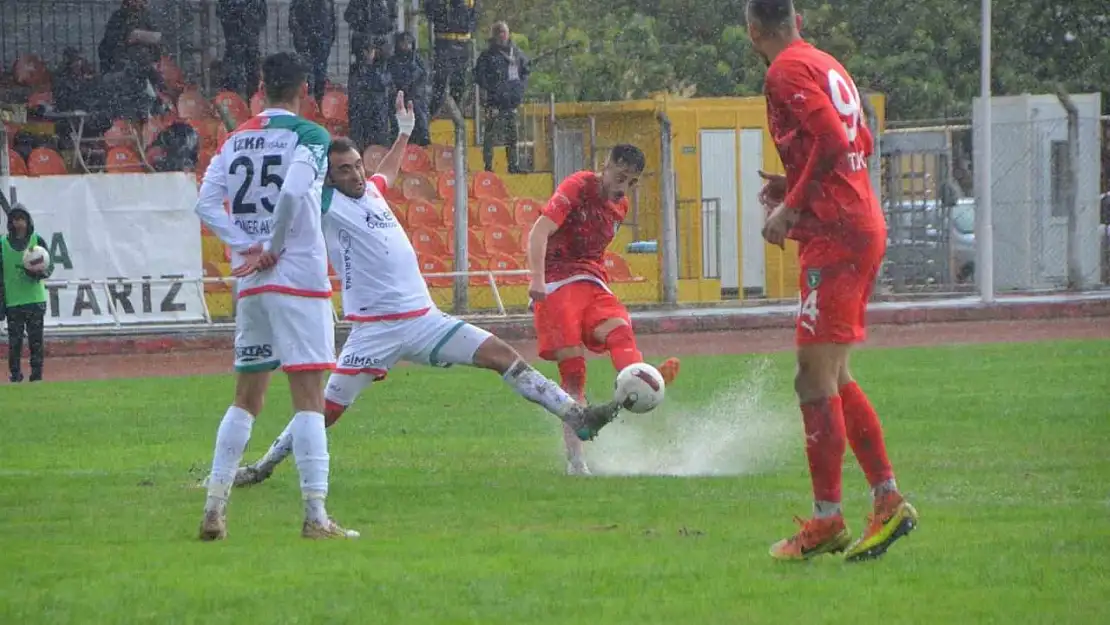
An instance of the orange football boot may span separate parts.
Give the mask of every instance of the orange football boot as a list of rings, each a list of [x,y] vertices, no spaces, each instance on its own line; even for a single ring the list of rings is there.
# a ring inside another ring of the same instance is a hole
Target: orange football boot
[[[670,357],[663,361],[658,368],[658,369],[664,380],[665,385],[670,386],[672,382],[676,379],[680,368],[680,360],[674,357]]]
[[[849,545],[852,539],[841,514],[834,517],[805,519],[794,517],[800,528],[794,536],[779,541],[770,547],[770,556],[779,560],[806,560],[818,555],[843,552]]]

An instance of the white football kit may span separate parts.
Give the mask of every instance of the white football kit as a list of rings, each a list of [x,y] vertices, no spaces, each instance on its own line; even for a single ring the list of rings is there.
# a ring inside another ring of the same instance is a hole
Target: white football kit
[[[281,366],[287,371],[324,370],[335,368],[334,323],[326,246],[322,230],[322,195],[330,137],[323,127],[282,109],[268,109],[244,123],[229,135],[205,172],[196,209],[204,224],[232,249],[232,268],[243,263],[242,253],[255,243],[266,243],[272,238],[273,214],[281,190],[302,198],[292,215],[278,262],[273,268],[238,279],[238,307],[236,315],[235,367],[238,372],[267,371]],[[224,209],[225,201],[230,204],[230,214]]]
[[[444,367],[456,364],[471,364],[478,347],[490,337],[490,333],[440,311],[436,308],[420,270],[416,254],[407,236],[384,198],[385,179],[379,175],[370,179],[363,198],[351,198],[330,187],[323,190],[324,230],[331,262],[342,283],[342,305],[345,319],[355,323],[339,357],[335,374],[352,375],[367,374],[380,380],[400,361]],[[329,383],[329,395],[334,391]]]

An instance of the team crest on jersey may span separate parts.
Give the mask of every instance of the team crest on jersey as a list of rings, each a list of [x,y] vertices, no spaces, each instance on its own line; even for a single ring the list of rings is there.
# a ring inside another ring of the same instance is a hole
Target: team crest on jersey
[[[810,290],[816,289],[820,285],[821,279],[821,269],[808,269],[806,277],[807,281],[807,285]]]
[[[318,169],[326,172],[326,150],[324,146],[319,144],[309,144],[308,147],[316,163]]]
[[[338,240],[341,248],[345,250],[351,248],[351,236],[349,232],[345,229],[341,229],[338,233]]]

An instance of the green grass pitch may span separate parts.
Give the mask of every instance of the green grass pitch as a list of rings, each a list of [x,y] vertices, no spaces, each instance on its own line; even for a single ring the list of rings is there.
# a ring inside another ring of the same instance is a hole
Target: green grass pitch
[[[427,623],[526,624],[987,623],[1108,623],[1110,611],[1110,341],[860,351],[853,368],[882,415],[900,484],[921,512],[921,527],[879,561],[849,565],[831,556],[798,565],[769,560],[767,546],[792,530],[791,515],[808,513],[809,491],[797,414],[790,398],[791,356],[690,357],[663,407],[633,425],[731,414],[730,401],[708,399],[768,359],[769,390],[758,402],[736,408],[733,418],[767,424],[787,432],[779,453],[746,474],[708,477],[565,477],[555,420],[515,398],[494,375],[479,371],[403,368],[364,395],[333,431],[331,511],[341,522],[364,532],[360,541],[319,543],[299,539],[301,514],[295,467],[289,461],[264,485],[235,492],[229,509],[230,539],[205,545],[195,539],[204,495],[189,472],[208,465],[217,423],[231,396],[231,376],[50,384],[0,388],[0,564],[0,624],[414,624]],[[288,392],[279,376],[246,456],[253,461],[289,419]],[[845,464],[845,506],[853,532],[861,531],[867,502],[863,477],[849,454]],[[605,394],[614,374],[606,361],[593,361],[590,370],[593,395]],[[760,451],[739,441],[736,454]]]

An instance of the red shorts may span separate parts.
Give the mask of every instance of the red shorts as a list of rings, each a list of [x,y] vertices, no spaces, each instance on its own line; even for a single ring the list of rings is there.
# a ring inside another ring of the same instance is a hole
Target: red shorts
[[[820,236],[806,241],[800,247],[799,308],[796,319],[796,345],[827,343],[848,344],[864,341],[866,335],[866,309],[885,254],[886,240],[885,231],[852,233],[850,244],[843,239]]]
[[[582,346],[596,353],[606,352],[606,346],[593,336],[593,331],[606,320],[617,318],[631,324],[627,310],[617,297],[595,282],[580,280],[564,285],[546,296],[545,300],[535,304],[534,323],[538,339],[540,357],[545,360],[554,360],[554,354],[559,349]]]

